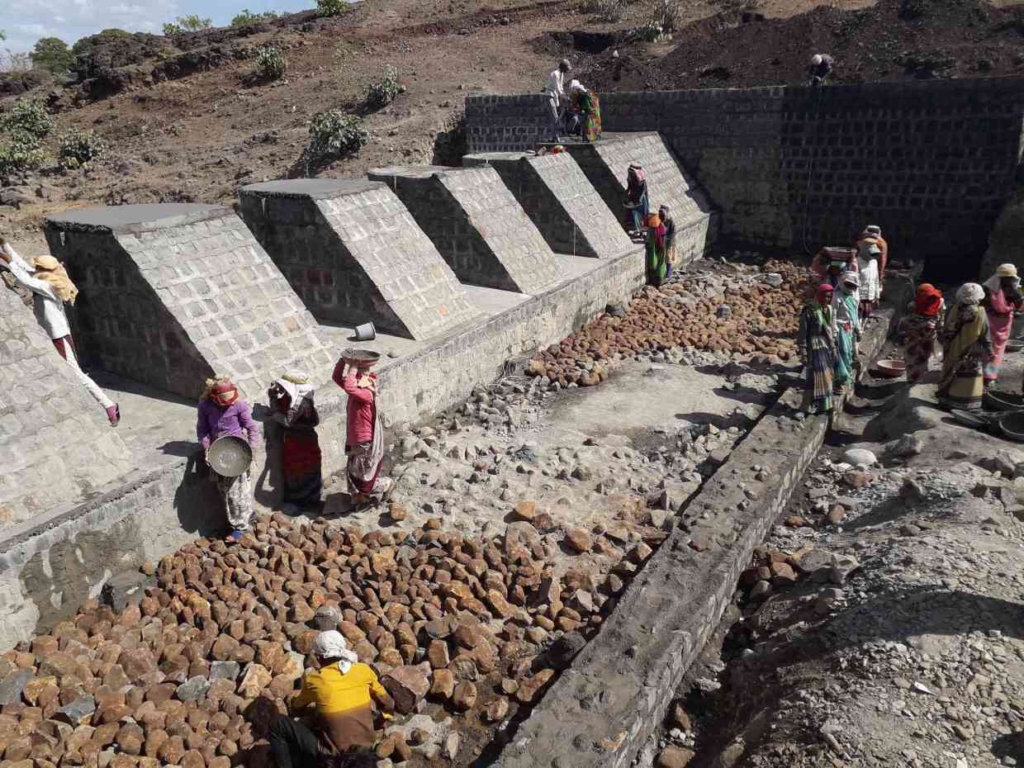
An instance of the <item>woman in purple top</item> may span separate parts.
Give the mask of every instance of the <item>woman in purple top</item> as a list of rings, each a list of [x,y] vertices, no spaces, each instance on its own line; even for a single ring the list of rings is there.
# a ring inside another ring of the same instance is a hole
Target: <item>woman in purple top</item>
[[[197,436],[206,452],[215,439],[228,435],[243,438],[252,446],[259,434],[259,428],[252,418],[250,407],[244,400],[239,399],[237,389],[227,376],[219,376],[208,380],[198,408]],[[232,478],[223,477],[214,473],[215,481],[224,500],[229,524],[232,529],[226,540],[233,542],[239,541],[250,528],[255,512],[250,472],[248,468],[243,474]]]

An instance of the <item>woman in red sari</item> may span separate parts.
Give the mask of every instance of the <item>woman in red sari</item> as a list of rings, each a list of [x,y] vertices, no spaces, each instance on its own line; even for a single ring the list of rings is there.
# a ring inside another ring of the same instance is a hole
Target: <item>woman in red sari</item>
[[[1021,310],[1022,298],[1018,289],[1020,283],[1015,265],[1011,264],[1003,264],[998,267],[995,274],[983,284],[985,297],[982,303],[987,315],[992,351],[989,361],[985,364],[984,381],[986,387],[998,379],[1003,356],[1012,328],[1014,312]]]
[[[370,362],[358,360],[352,361],[342,358],[335,367],[333,379],[348,394],[346,452],[348,459],[346,470],[349,493],[354,504],[359,505],[380,500],[391,488],[394,482],[389,478],[379,476],[384,456],[384,444],[382,420],[377,404],[377,375],[369,371]]]
[[[282,445],[284,502],[306,507],[318,505],[321,499],[322,483],[321,452],[316,431],[319,421],[314,401],[315,390],[307,374],[293,371],[276,380],[268,391],[269,402],[273,414],[271,419],[283,427]]]

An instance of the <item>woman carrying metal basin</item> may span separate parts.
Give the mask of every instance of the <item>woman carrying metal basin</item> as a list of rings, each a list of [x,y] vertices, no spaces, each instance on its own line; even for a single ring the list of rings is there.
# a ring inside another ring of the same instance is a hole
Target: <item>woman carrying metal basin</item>
[[[198,408],[197,436],[204,448],[207,462],[213,471],[215,481],[224,501],[229,525],[232,529],[226,538],[228,542],[238,542],[250,530],[255,511],[251,477],[252,445],[261,433],[252,416],[250,406],[239,397],[237,388],[227,375],[206,379],[204,392]]]
[[[348,394],[346,453],[348,457],[347,469],[348,487],[353,505],[361,505],[380,500],[391,488],[394,482],[389,478],[379,476],[384,456],[384,440],[381,416],[378,406],[377,375],[369,370],[379,359],[379,353],[366,350],[347,350],[334,368],[333,380]]]

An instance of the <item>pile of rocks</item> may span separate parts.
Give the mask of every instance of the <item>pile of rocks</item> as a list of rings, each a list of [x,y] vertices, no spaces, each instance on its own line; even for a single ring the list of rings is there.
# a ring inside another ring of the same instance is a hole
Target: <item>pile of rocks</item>
[[[660,288],[647,287],[631,304],[628,312],[610,312],[530,360],[526,373],[560,386],[594,386],[607,377],[610,365],[619,360],[648,357],[679,349],[698,350],[725,355],[758,355],[783,362],[796,356],[795,336],[808,285],[807,270],[790,262],[770,261],[758,272],[752,268],[732,267],[730,275],[700,273],[694,280],[685,276]]]
[[[630,577],[652,552],[648,544],[636,543],[607,575],[569,569],[557,577],[549,562],[550,545],[530,522],[512,523],[503,537],[487,539],[442,531],[437,518],[397,539],[385,530],[368,533],[318,522],[300,526],[279,515],[259,521],[253,534],[237,546],[201,539],[146,569],[157,579],[138,603],[118,613],[92,600],[70,621],[0,656],[0,757],[10,766],[88,765],[228,768],[232,764],[267,765],[272,762],[261,738],[268,722],[296,690],[318,631],[337,628],[363,661],[373,664],[404,715],[430,708],[459,714],[473,724],[500,724],[536,701],[558,670],[565,668],[603,618]],[[398,762],[415,753],[432,760],[442,749],[435,743],[412,737],[412,748],[399,730],[384,741],[382,756]],[[586,530],[565,533],[572,547],[597,547]],[[444,746],[450,758],[459,751],[454,731]],[[519,516],[529,520],[531,510],[524,506]]]

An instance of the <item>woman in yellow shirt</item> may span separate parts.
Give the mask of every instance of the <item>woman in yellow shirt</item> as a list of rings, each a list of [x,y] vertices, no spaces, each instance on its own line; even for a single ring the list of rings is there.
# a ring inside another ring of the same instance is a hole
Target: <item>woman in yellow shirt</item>
[[[270,727],[269,740],[278,768],[301,768],[318,762],[346,768],[373,768],[376,763],[371,751],[377,739],[373,723],[373,702],[386,712],[393,712],[393,702],[370,667],[359,662],[356,654],[348,648],[345,639],[339,632],[333,630],[320,633],[314,644],[313,652],[318,658],[320,669],[306,673],[300,693],[290,702],[293,715],[301,715],[313,711],[316,731],[286,716],[279,716]]]

